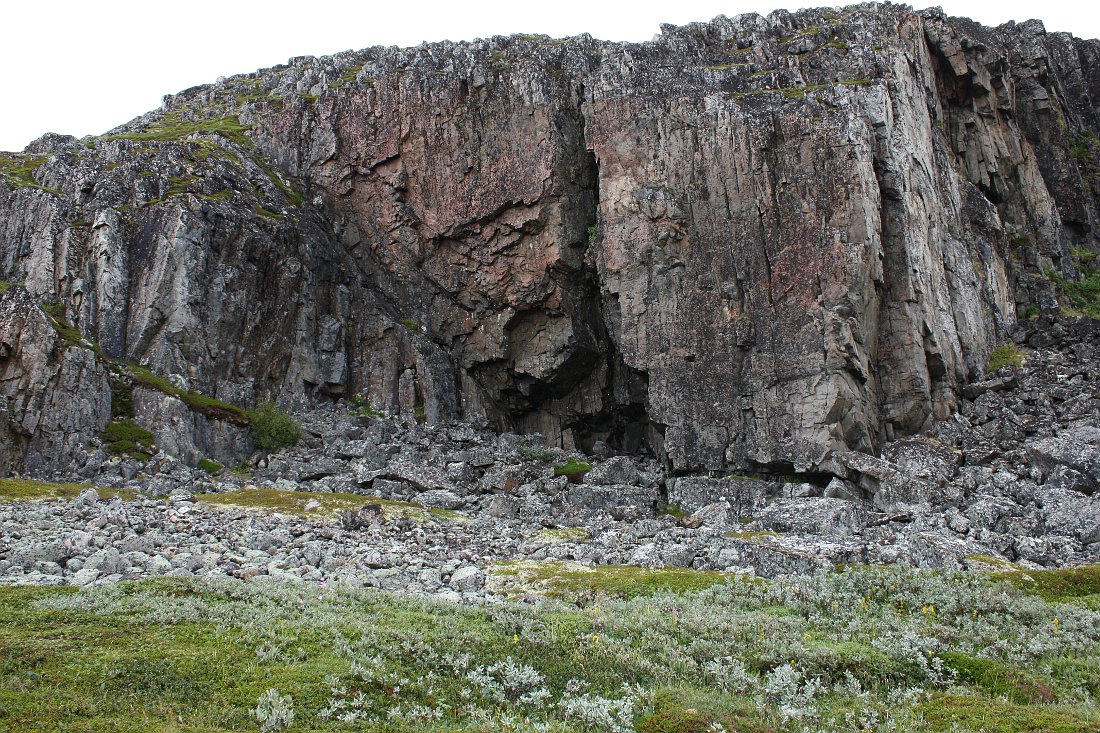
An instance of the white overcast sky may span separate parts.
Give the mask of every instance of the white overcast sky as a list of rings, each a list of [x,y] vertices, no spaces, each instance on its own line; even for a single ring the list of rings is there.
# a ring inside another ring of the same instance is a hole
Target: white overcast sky
[[[594,0],[423,1],[401,0],[342,2],[334,0],[187,0],[167,3],[148,0],[17,0],[0,5],[0,102],[0,150],[21,150],[29,141],[48,131],[77,135],[99,134],[159,105],[162,94],[284,62],[293,55],[321,55],[378,45],[416,46],[423,41],[462,40],[515,33],[543,33],[557,37],[587,32],[600,39],[646,41],[659,32],[659,24],[704,21],[720,15],[831,5],[827,0],[680,0],[613,2]],[[1085,38],[1100,38],[1100,4],[1092,0],[996,0],[939,0],[948,14],[968,16],[988,25],[1039,17],[1050,31],[1068,31]]]

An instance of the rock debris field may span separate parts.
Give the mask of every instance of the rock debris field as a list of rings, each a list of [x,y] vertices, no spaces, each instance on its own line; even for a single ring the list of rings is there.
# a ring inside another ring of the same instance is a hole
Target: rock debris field
[[[591,457],[544,446],[539,436],[499,435],[467,422],[436,427],[397,419],[360,417],[341,407],[299,415],[307,434],[296,446],[213,476],[160,455],[146,463],[92,456],[81,475],[58,476],[59,484],[5,479],[9,498],[0,505],[0,583],[89,585],[152,576],[257,577],[366,587],[459,600],[528,596],[538,589],[518,582],[542,566],[582,570],[603,565],[686,568],[776,577],[846,564],[895,564],[934,568],[1060,567],[1100,561],[1100,329],[1095,321],[1044,318],[1021,326],[1015,337],[1024,365],[1003,367],[966,388],[958,413],[913,438],[888,443],[881,457],[849,452],[837,457],[849,474],[813,479],[771,476],[669,476],[652,457],[615,455],[599,444]]]

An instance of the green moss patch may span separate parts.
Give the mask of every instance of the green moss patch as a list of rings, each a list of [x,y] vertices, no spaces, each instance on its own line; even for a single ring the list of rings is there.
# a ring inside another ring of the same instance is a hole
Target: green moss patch
[[[641,733],[713,733],[718,730],[733,731],[744,733],[774,733],[775,727],[761,715],[761,711],[745,700],[733,696],[719,694],[714,690],[705,690],[698,687],[678,686],[659,689],[653,696],[652,712],[641,715],[635,727]]]
[[[583,542],[589,540],[589,533],[587,529],[582,527],[570,527],[566,528],[557,528],[540,530],[534,534],[534,540],[552,543],[575,542]]]
[[[211,475],[216,475],[222,472],[224,468],[221,464],[216,461],[203,457],[198,463],[198,468]]]
[[[663,593],[689,593],[723,583],[731,576],[715,571],[700,571],[683,568],[666,568],[652,569],[633,566],[614,565],[592,566],[573,562],[539,561],[516,561],[498,564],[492,573],[505,595],[521,595],[530,590],[555,598],[586,598],[600,596],[619,598],[632,598]]]
[[[385,417],[384,413],[371,407],[366,398],[363,394],[355,394],[350,399],[349,414],[372,419],[379,419]]]
[[[286,182],[268,163],[258,156],[250,158],[257,166],[261,168],[275,187],[280,190],[288,204],[293,207],[299,206],[303,203],[304,199],[303,195],[295,188]]]
[[[80,493],[89,488],[95,488],[102,499],[108,499],[116,496],[130,501],[135,495],[135,491],[124,489],[109,489],[94,487],[90,484],[56,483],[14,478],[1,478],[0,483],[0,501],[20,501],[27,500],[60,499],[70,500],[76,498]]]
[[[980,688],[995,697],[1005,698],[1017,704],[1048,703],[1055,701],[1053,691],[1050,685],[1041,679],[1030,676],[1025,671],[1012,668],[1008,665],[992,659],[980,658],[955,652],[945,652],[941,656],[956,673],[961,680]]]
[[[154,436],[150,431],[140,426],[132,420],[124,418],[116,418],[107,424],[102,433],[102,438],[105,443],[107,452],[113,455],[124,455],[142,461],[147,461],[152,455],[154,448]]]
[[[0,177],[10,185],[17,187],[24,187],[33,188],[53,194],[62,194],[60,190],[40,185],[34,178],[34,172],[46,162],[49,156],[37,155],[13,154],[0,154]]]
[[[964,557],[970,563],[986,567],[978,569],[1016,570],[1016,565],[1005,559],[983,554],[969,554]]]
[[[149,388],[180,399],[191,409],[213,419],[223,420],[243,427],[250,424],[249,411],[227,402],[210,397],[194,391],[181,389],[165,378],[152,373],[148,368],[134,365],[128,367],[128,373],[133,383]]]
[[[690,513],[682,509],[678,504],[673,503],[669,503],[663,505],[658,512],[658,516],[667,516],[680,519],[690,516]]]
[[[244,148],[252,148],[252,143],[245,133],[249,130],[249,126],[241,124],[238,118],[234,116],[195,120],[185,120],[179,113],[170,113],[140,132],[115,135],[108,139],[121,139],[137,141],[168,142],[179,142],[192,135],[214,135],[221,136]]]
[[[441,509],[427,508],[417,504],[393,501],[359,494],[298,491],[254,488],[222,493],[206,493],[195,495],[198,500],[212,505],[236,508],[245,508],[324,518],[337,517],[346,510],[356,511],[370,505],[379,506],[387,519],[405,518],[423,521],[432,519],[449,520],[461,520],[466,518],[461,513]]]
[[[1008,582],[1027,593],[1039,596],[1050,602],[1082,603],[1100,611],[1100,563],[1071,568],[1044,570],[1016,570],[993,573],[994,578]]]
[[[1032,706],[1026,706],[994,700],[987,697],[959,695],[934,695],[932,699],[919,705],[918,710],[923,717],[926,726],[923,730],[938,732],[957,731],[980,731],[984,733],[1095,733],[1099,727],[1097,721],[1089,722],[1072,713]]]
[[[579,483],[585,474],[593,468],[591,464],[585,461],[573,459],[565,463],[555,465],[553,471],[554,476],[565,476],[572,482]]]

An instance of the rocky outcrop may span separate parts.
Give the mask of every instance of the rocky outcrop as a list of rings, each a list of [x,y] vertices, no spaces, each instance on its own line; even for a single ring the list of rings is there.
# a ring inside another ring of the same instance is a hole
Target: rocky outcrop
[[[21,286],[13,285],[0,295],[0,456],[0,472],[52,473],[60,466],[82,467],[87,462],[87,433],[102,430],[110,415],[110,393],[107,368],[88,343],[74,340],[59,317],[47,315]]]
[[[62,300],[76,326],[110,358],[137,360],[212,397],[247,405],[266,398],[301,406],[360,394],[373,409],[439,422],[481,414],[499,429],[542,432],[555,446],[589,448],[598,440],[627,451],[650,450],[678,473],[728,469],[799,475],[817,484],[854,471],[840,458],[852,451],[869,455],[950,415],[1025,306],[1058,307],[1047,270],[1074,277],[1069,245],[1097,249],[1099,44],[1045,31],[1035,22],[992,29],[903,6],[862,5],[844,9],[749,15],[675,28],[644,44],[520,37],[311,57],[167,97],[163,107],[102,137],[80,141],[48,135],[6,162],[0,197],[0,265],[36,299]],[[99,425],[72,424],[73,441],[93,441]],[[901,501],[878,487],[884,507]]]

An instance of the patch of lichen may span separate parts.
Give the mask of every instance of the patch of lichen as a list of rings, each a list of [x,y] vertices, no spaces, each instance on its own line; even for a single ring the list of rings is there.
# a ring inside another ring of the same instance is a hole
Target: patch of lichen
[[[734,531],[724,534],[727,538],[751,541],[765,541],[780,538],[784,534],[768,531]]]
[[[703,571],[677,567],[649,568],[616,565],[590,566],[578,563],[558,562],[516,561],[497,564],[492,573],[496,589],[507,596],[519,596],[532,591],[551,597],[581,600],[602,596],[628,598],[665,593],[681,594],[700,590],[725,582],[732,576],[716,571]]]

